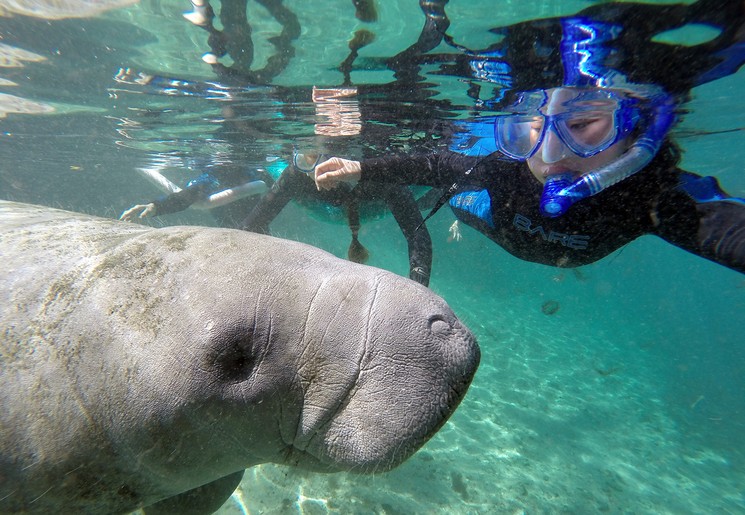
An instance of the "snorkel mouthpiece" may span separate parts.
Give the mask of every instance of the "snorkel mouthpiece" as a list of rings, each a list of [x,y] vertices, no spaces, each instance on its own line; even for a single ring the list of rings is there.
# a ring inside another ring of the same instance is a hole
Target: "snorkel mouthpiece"
[[[540,202],[540,210],[543,215],[549,217],[557,217],[566,212],[571,205],[576,201],[562,192],[572,185],[572,174],[566,173],[549,176],[546,180]]]
[[[550,177],[546,180],[540,202],[540,211],[544,216],[553,218],[561,216],[576,202],[596,194],[636,173],[648,165],[657,153],[666,134],[674,120],[674,103],[667,97],[658,103],[648,127],[635,143],[623,154],[610,163],[584,175],[573,182],[571,174],[558,174]]]

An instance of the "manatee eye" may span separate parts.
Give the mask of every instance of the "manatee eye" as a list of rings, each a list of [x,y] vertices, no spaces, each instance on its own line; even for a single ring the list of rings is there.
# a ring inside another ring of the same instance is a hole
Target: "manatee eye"
[[[237,382],[245,380],[250,376],[254,365],[253,350],[253,335],[251,331],[244,328],[235,328],[231,330],[223,331],[213,342],[212,366],[215,373],[221,381],[232,382]]]

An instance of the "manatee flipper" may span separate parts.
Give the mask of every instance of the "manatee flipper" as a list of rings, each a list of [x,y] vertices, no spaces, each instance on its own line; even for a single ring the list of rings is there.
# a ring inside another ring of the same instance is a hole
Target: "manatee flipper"
[[[244,469],[212,482],[163,500],[144,508],[143,511],[145,515],[207,515],[216,512],[232,494],[239,484],[244,474]]]

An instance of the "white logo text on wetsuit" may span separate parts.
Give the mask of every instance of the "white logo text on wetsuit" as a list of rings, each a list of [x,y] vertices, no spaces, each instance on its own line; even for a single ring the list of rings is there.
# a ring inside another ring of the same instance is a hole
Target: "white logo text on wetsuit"
[[[530,219],[520,214],[516,214],[513,220],[513,225],[519,230],[524,231],[532,235],[539,234],[546,242],[557,242],[568,248],[579,250],[586,249],[589,243],[590,236],[586,235],[573,235],[552,231],[546,232],[541,225],[533,227]]]

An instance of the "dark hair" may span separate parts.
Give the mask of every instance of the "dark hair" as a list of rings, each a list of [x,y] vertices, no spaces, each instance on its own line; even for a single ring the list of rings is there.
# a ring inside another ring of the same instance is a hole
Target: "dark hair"
[[[662,144],[660,149],[649,164],[635,176],[643,176],[651,173],[657,176],[659,184],[666,184],[672,187],[678,184],[679,180],[678,168],[682,155],[679,145],[674,141],[668,135]],[[632,175],[628,180],[635,179]]]

